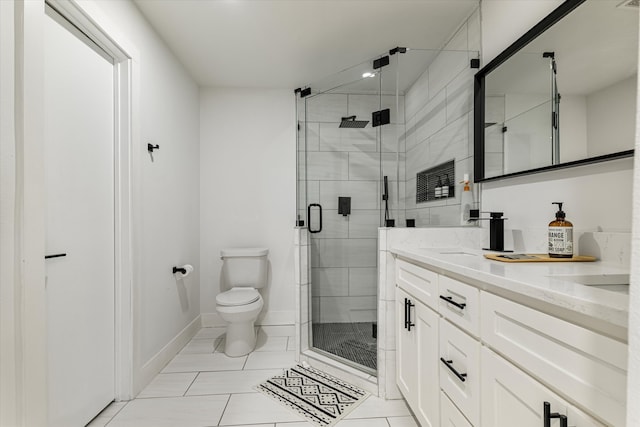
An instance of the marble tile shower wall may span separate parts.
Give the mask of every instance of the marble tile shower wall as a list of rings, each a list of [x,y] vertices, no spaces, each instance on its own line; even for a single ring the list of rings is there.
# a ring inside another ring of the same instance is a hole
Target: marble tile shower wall
[[[460,225],[460,195],[462,191],[461,182],[465,173],[473,177],[473,77],[477,69],[470,69],[470,59],[479,58],[480,42],[480,13],[476,11],[452,38],[439,55],[405,94],[406,134],[406,195],[405,200],[406,218],[415,218],[417,227],[433,225]],[[439,200],[416,203],[416,173],[451,160],[455,160],[455,197]]]
[[[397,184],[399,176],[404,177],[404,145],[400,144],[397,135],[404,131],[404,111],[396,112],[396,101],[394,96],[331,93],[310,97],[306,102],[306,135],[299,140],[306,142],[299,153],[300,177],[306,176],[306,200],[300,200],[299,206],[304,207],[311,203],[319,203],[322,207],[323,223],[321,233],[310,234],[311,256],[312,310],[314,322],[370,322],[376,320],[377,290],[377,230],[381,223],[381,184],[380,167],[389,178],[390,193],[395,188],[405,187]],[[358,120],[370,120],[372,112],[380,109],[380,104],[392,111],[391,124],[376,128],[369,126],[361,129],[339,128],[341,117],[356,116]],[[351,197],[351,213],[348,217],[338,214],[338,197]],[[390,207],[393,216],[398,217],[400,197],[396,194]],[[398,155],[401,159],[399,171],[397,164]]]

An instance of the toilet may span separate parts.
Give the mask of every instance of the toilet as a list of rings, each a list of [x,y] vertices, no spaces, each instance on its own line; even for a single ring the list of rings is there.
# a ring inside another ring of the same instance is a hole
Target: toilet
[[[254,350],[256,342],[256,333],[254,324],[264,304],[262,297],[258,290],[266,286],[268,270],[268,248],[236,248],[221,250],[221,258],[223,262],[221,287],[225,290],[216,296],[216,309],[219,314],[227,323],[225,348],[225,355],[233,357],[239,357],[249,354]]]

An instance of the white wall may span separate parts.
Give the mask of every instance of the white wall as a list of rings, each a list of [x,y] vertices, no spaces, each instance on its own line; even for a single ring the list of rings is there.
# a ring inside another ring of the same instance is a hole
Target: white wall
[[[200,111],[200,176],[201,182],[200,247],[201,267],[201,310],[204,325],[224,325],[215,310],[215,297],[220,291],[221,249],[231,247],[269,247],[270,273],[268,286],[261,292],[266,302],[257,324],[294,324],[294,305],[293,230],[295,223],[296,174],[295,103],[294,91],[284,90],[233,89],[207,88],[201,90]]]
[[[16,312],[15,307],[17,303],[16,276],[18,270],[15,259],[16,254],[15,223],[16,193],[16,148],[15,144],[14,107],[14,2],[0,2],[0,95],[0,156],[0,226],[0,425],[16,425],[18,417],[17,402],[17,387],[19,383],[17,376],[16,331]]]
[[[167,355],[162,352],[180,333],[198,317],[200,301],[199,276],[199,102],[197,85],[149,25],[134,4],[128,1],[94,2],[124,38],[137,48],[139,55],[134,65],[138,67],[139,87],[139,117],[138,128],[140,139],[137,156],[139,163],[134,164],[134,215],[139,215],[134,219],[136,239],[134,243],[135,260],[138,277],[134,282],[134,364],[135,392],[139,390],[166,362]],[[182,281],[176,280],[171,271],[173,265],[194,264],[195,273]],[[153,162],[146,149],[147,142],[160,145],[160,149],[153,154]]]

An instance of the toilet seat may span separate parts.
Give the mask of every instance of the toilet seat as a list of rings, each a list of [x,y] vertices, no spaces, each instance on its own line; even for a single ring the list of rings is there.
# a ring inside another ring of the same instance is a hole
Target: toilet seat
[[[221,306],[240,306],[250,304],[256,301],[260,298],[260,294],[256,289],[247,287],[236,288],[220,293],[216,297],[216,303]]]

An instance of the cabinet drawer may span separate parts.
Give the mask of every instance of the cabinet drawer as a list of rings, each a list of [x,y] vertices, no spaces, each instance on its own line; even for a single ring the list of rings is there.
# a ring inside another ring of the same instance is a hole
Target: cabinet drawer
[[[475,336],[479,338],[479,290],[474,287],[453,279],[443,276],[439,276],[439,312],[453,323]]]
[[[473,425],[479,425],[480,409],[480,399],[479,395],[480,387],[480,343],[444,319],[440,318],[439,338],[440,358],[440,387],[448,396]]]
[[[438,274],[426,269],[399,259],[396,262],[396,283],[402,288],[428,306],[437,311],[438,309]]]
[[[547,385],[608,424],[619,426],[625,426],[626,397],[627,345],[565,321],[482,291],[482,305],[481,332],[483,341]]]
[[[452,427],[474,427],[469,422],[455,406],[447,396],[441,391],[440,402],[441,426]]]

